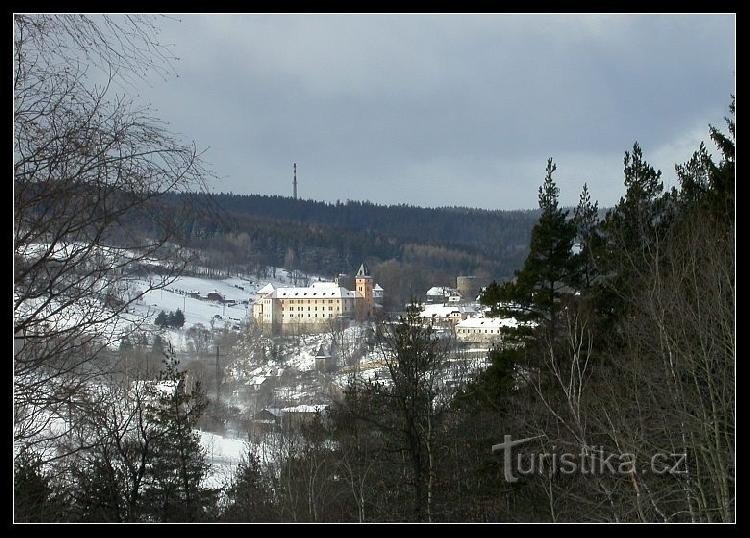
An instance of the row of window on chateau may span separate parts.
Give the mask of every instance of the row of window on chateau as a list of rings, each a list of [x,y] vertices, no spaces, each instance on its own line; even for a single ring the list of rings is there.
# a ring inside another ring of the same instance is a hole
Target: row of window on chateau
[[[321,304],[325,304],[327,300],[330,305],[334,302],[334,299],[320,299]],[[314,300],[308,299],[299,299],[299,304],[309,303]],[[295,304],[295,299],[290,299],[287,301],[291,304]],[[313,304],[318,304],[319,299],[315,299]],[[282,305],[286,302],[282,300]]]
[[[320,317],[334,317],[334,313],[330,313],[328,314],[322,313]],[[310,313],[308,313],[307,316],[308,318],[313,317],[317,318],[319,314],[315,313],[312,317]],[[296,316],[293,313],[288,315],[288,317],[292,318]],[[296,317],[300,317],[300,318],[304,317],[304,314],[300,314]]]
[[[300,307],[288,307],[287,311],[288,310],[291,311],[295,311],[295,308],[296,308],[297,311],[303,311],[304,307],[300,306]],[[327,310],[331,311],[333,310],[333,306],[329,306]],[[336,311],[340,311],[340,306],[336,306]],[[347,305],[346,307],[345,305],[344,310],[348,310],[350,309]],[[311,306],[307,306],[307,311],[311,310]],[[313,310],[318,311],[318,307],[316,305]],[[325,307],[321,305],[321,310],[325,311]],[[281,309],[282,313],[285,310],[282,306]]]

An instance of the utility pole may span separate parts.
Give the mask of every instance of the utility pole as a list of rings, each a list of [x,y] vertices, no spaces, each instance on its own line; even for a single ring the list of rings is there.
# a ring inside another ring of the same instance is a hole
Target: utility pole
[[[217,385],[216,389],[217,393],[217,403],[221,403],[221,393],[222,375],[220,363],[220,358],[219,347],[217,344],[216,349],[216,381]]]

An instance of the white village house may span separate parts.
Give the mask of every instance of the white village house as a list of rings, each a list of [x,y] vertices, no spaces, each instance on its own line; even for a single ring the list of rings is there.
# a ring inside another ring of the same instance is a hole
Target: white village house
[[[503,329],[518,327],[518,321],[514,318],[505,318],[473,317],[460,321],[456,326],[456,338],[461,341],[482,343],[487,342],[496,342],[502,340],[503,333]]]
[[[433,326],[453,326],[470,317],[478,315],[476,308],[470,305],[446,304],[426,304],[422,306],[422,310],[419,315],[422,320],[426,322],[430,322]]]

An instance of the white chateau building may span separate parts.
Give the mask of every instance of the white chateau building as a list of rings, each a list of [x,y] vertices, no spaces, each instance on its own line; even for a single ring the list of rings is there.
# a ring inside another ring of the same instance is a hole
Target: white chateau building
[[[503,329],[510,328],[514,328],[518,326],[518,321],[514,318],[506,318],[470,317],[457,323],[455,327],[457,339],[460,341],[481,343],[484,342],[494,342],[503,340]]]
[[[347,275],[339,275],[335,282],[314,282],[310,287],[284,287],[276,288],[269,284],[259,290],[252,308],[252,316],[260,326],[274,334],[293,332],[318,332],[325,329],[335,319],[351,319],[362,321],[370,319],[381,306],[383,290],[380,286],[374,283],[367,267],[363,262],[354,278]]]

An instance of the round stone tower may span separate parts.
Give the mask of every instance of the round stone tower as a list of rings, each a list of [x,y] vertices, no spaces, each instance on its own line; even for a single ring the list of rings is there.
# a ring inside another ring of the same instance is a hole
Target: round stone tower
[[[469,301],[473,301],[481,291],[480,283],[476,276],[458,276],[457,281],[456,288],[464,300]]]

